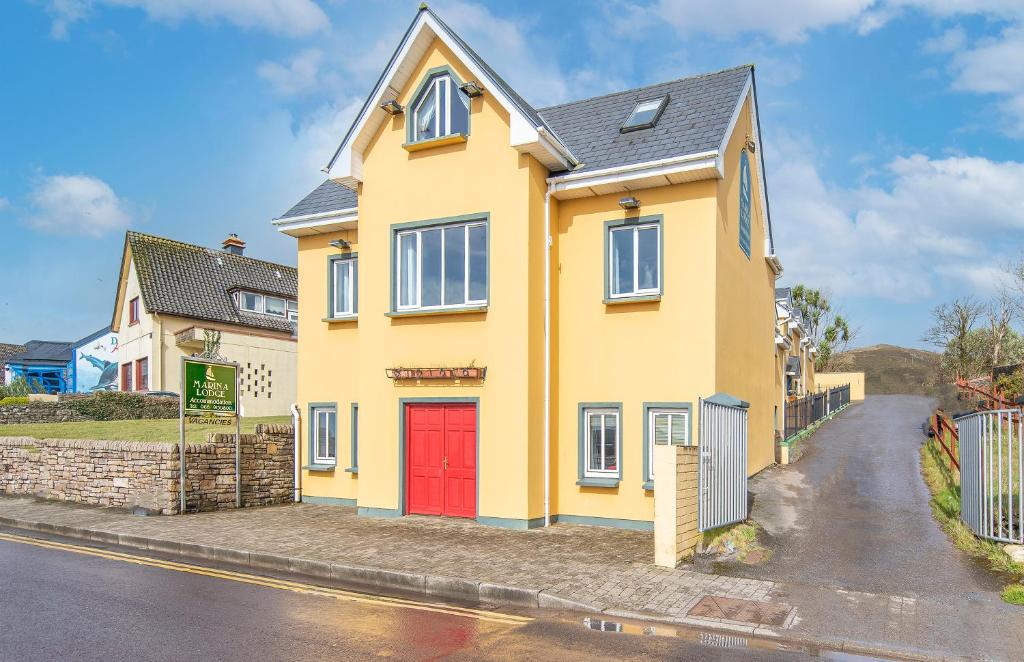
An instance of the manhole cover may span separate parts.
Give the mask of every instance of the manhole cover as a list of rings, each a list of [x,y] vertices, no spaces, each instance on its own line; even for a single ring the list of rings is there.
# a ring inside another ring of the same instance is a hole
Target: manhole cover
[[[700,618],[718,619],[779,627],[783,627],[792,609],[789,605],[777,603],[756,601],[708,595],[704,597],[688,611],[688,616]]]

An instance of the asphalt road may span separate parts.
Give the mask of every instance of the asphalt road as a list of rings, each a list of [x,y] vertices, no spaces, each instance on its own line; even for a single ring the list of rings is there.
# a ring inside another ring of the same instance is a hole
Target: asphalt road
[[[0,660],[289,660],[389,658],[407,660],[462,659],[588,659],[798,660],[863,658],[663,625],[585,621],[583,616],[550,617],[533,614],[490,611],[415,602],[397,604],[393,599],[340,592],[341,597],[317,593],[317,586],[279,582],[287,577],[228,573],[223,565],[168,567],[137,562],[131,551],[32,534],[31,540],[0,538]],[[74,544],[78,549],[51,547],[52,542]],[[96,556],[108,551],[129,556]],[[621,627],[625,632],[597,631]],[[20,537],[28,534],[5,531]]]

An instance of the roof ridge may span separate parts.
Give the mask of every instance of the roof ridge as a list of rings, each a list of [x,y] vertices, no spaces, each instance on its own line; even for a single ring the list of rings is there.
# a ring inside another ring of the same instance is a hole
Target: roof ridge
[[[755,64],[749,63],[725,68],[714,71],[677,78],[658,82],[638,87],[621,90],[565,102],[563,103],[536,109],[538,113],[565,107],[581,103],[643,90],[654,87],[712,76],[727,72],[745,69],[753,70]]]
[[[219,256],[229,256],[233,259],[247,260],[266,264],[297,271],[297,267],[283,264],[260,258],[243,255],[239,255],[201,245],[133,230],[125,231],[129,238],[133,236],[156,240],[182,246],[187,248],[201,250],[207,252],[214,252]]]

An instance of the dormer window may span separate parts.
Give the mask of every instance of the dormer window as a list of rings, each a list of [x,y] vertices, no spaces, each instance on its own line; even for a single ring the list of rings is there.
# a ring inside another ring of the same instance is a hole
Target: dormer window
[[[233,300],[240,310],[255,313],[292,320],[297,319],[297,301],[269,295],[250,291],[239,290],[232,293]]]
[[[628,117],[621,127],[620,132],[624,133],[626,132],[654,127],[656,124],[669,100],[669,96],[665,95],[654,99],[642,100],[637,103]]]
[[[412,143],[431,140],[448,136],[468,134],[469,114],[469,100],[449,71],[445,69],[442,73],[437,73],[427,78],[416,95],[412,104],[411,123],[409,139]]]

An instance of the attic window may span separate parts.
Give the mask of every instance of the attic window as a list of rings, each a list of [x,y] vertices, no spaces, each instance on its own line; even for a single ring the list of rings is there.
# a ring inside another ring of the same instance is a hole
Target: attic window
[[[640,101],[635,105],[632,111],[619,130],[623,133],[636,130],[651,128],[656,124],[669,100],[669,96],[666,95],[658,98]]]
[[[450,74],[442,73],[427,79],[421,88],[412,105],[411,122],[409,141],[414,142],[429,140],[451,135],[464,135],[468,134],[469,110],[469,100]]]
[[[232,294],[235,303],[241,310],[282,318],[292,319],[297,317],[297,301],[249,291],[239,290]]]

